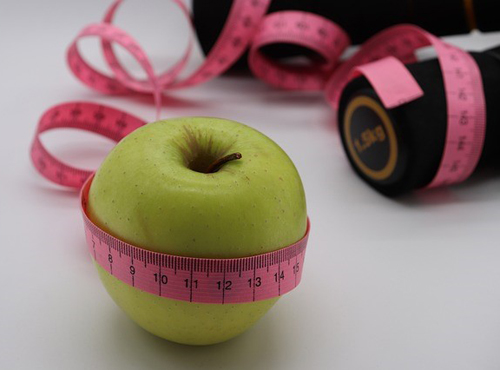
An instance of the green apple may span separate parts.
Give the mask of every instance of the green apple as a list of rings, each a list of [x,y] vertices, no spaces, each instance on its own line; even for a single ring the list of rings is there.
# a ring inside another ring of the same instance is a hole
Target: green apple
[[[224,119],[201,117],[188,117],[152,123],[136,130],[121,141],[110,153],[97,171],[89,192],[88,215],[102,229],[124,241],[149,250],[176,255],[209,258],[235,258],[261,254],[285,247],[301,239],[306,232],[307,222],[306,202],[302,183],[294,164],[282,149],[268,137],[245,125]],[[277,298],[252,303],[234,304],[198,304],[164,298],[139,290],[117,279],[97,265],[101,280],[114,301],[137,323],[149,332],[178,343],[204,345],[225,341],[243,332],[251,326],[275,304]]]

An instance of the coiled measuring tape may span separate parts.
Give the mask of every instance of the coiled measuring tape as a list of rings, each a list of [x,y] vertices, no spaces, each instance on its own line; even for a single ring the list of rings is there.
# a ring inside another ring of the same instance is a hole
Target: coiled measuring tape
[[[216,77],[229,68],[250,45],[249,66],[256,76],[276,87],[297,90],[325,90],[327,101],[336,109],[341,91],[350,80],[361,72],[368,78],[388,109],[419,99],[423,92],[403,64],[416,61],[415,50],[431,44],[436,49],[443,73],[448,107],[448,121],[447,138],[440,167],[430,186],[447,185],[465,180],[474,170],[481,155],[485,132],[485,105],[480,72],[474,60],[465,52],[441,41],[418,27],[407,25],[397,26],[381,33],[370,40],[347,62],[340,63],[340,57],[349,44],[349,38],[342,29],[330,21],[317,15],[294,11],[280,12],[265,16],[270,0],[235,0],[220,37],[202,65],[189,77],[182,79],[177,78],[189,59],[192,41],[180,61],[164,74],[156,76],[146,54],[134,39],[111,22],[122,0],[118,0],[111,6],[102,22],[85,27],[69,47],[67,56],[69,65],[75,76],[91,88],[106,94],[154,94],[158,116],[164,91],[197,85]],[[97,133],[117,141],[145,123],[141,119],[116,109],[92,103],[76,102],[55,106],[44,114],[38,126],[31,152],[33,163],[40,173],[50,180],[64,186],[79,188],[89,179],[91,172],[69,166],[50,154],[38,137],[47,130],[70,127]],[[103,248],[110,248],[111,260],[116,261],[115,253],[126,256],[124,267],[115,270],[120,272],[119,278],[136,286],[155,294],[168,294],[158,290],[161,285],[150,285],[154,267],[134,268],[132,276],[127,252],[131,247],[109,237],[98,237],[104,233],[86,220],[87,240],[94,251],[95,240],[113,240]],[[258,51],[266,45],[283,42],[292,43],[309,48],[322,56],[325,62],[305,67],[281,65],[267,58]],[[278,261],[278,274],[274,283],[283,283],[283,290],[277,289],[268,274],[269,288],[261,289],[263,299],[278,295],[293,288],[300,279],[301,267],[296,280],[281,281],[282,253],[287,256],[286,265],[296,257],[298,263],[302,262],[307,236],[299,244],[287,248],[295,252],[277,252],[269,261]],[[78,50],[78,40],[88,36],[100,37],[105,58],[114,76],[105,76],[85,62]],[[147,80],[137,80],[126,71],[114,54],[111,43],[118,43],[131,53],[147,74]],[[171,297],[178,299],[220,303],[220,292],[215,290],[213,281],[227,283],[224,277],[213,280],[208,275],[207,282],[211,287],[195,298],[180,288],[187,278],[178,280],[178,286]],[[223,301],[240,302],[252,300],[243,280],[233,286],[231,281],[232,296],[224,296]],[[111,269],[108,261],[96,253],[93,258],[105,269]],[[187,16],[189,11],[180,0],[174,0]],[[275,263],[264,267],[274,272]],[[231,268],[229,263],[223,263],[224,271]],[[190,267],[203,262],[186,262]],[[135,256],[146,252],[130,252]],[[85,200],[85,190],[82,194],[83,205]],[[111,245],[122,245],[117,250]],[[251,274],[251,270],[244,270],[246,274]]]

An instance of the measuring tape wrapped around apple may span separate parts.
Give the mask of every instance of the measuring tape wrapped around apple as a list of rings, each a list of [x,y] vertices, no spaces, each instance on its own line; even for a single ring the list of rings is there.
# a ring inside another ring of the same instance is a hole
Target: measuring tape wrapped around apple
[[[163,121],[147,125],[141,119],[113,108],[86,102],[73,102],[56,106],[47,111],[40,120],[31,151],[33,164],[43,176],[58,184],[81,189],[81,199],[87,242],[105,287],[116,302],[133,320],[152,333],[180,343],[207,344],[224,341],[244,331],[262,316],[281,297],[300,283],[309,230],[304,191],[298,173],[288,156],[269,138],[246,126],[222,119],[188,118]],[[368,78],[386,107],[402,106],[422,97],[423,92],[403,63],[415,62],[414,50],[430,44],[436,48],[443,71],[450,110],[447,139],[441,167],[434,185],[464,180],[477,162],[484,138],[484,98],[477,66],[468,54],[441,41],[417,27],[401,26],[385,31],[366,43],[354,57],[341,64],[339,58],[349,43],[348,36],[335,24],[317,15],[299,12],[280,12],[264,17],[269,0],[234,1],[223,32],[201,67],[185,80],[177,78],[189,57],[190,46],[180,61],[166,73],[156,77],[150,62],[138,43],[111,22],[121,0],[113,4],[102,22],[85,27],[68,49],[68,63],[76,77],[89,86],[103,93],[122,94],[142,93],[153,94],[159,113],[163,91],[200,84],[221,74],[250,46],[249,65],[256,76],[282,89],[324,90],[331,105],[337,109],[343,87],[361,73]],[[97,133],[119,142],[95,174],[69,166],[50,154],[42,144],[39,136],[45,131],[67,127],[76,128]],[[279,65],[259,52],[263,46],[285,42],[310,48],[324,57],[325,63],[304,68]],[[95,35],[101,39],[104,55],[114,75],[104,76],[84,61],[77,48],[78,39]],[[113,53],[111,43],[119,43],[135,57],[148,76],[147,80],[135,80],[124,68]],[[476,83],[467,86],[470,100],[460,101],[455,90],[456,78],[447,71],[456,67],[457,62]],[[462,132],[453,112],[457,109],[472,111],[475,131]],[[465,156],[452,145],[456,135],[469,135],[472,155]],[[462,158],[467,165],[459,169],[460,177],[447,171],[448,158]],[[187,16],[188,11],[181,1],[177,2]]]
[[[117,304],[135,321],[147,330],[169,340],[189,344],[211,344],[226,340],[242,332],[259,319],[280,297],[296,287],[301,279],[309,230],[304,190],[297,170],[283,150],[266,136],[247,126],[228,120],[196,117],[166,120],[147,125],[139,119],[114,109],[87,103],[66,103],[47,111],[40,123],[40,132],[60,127],[79,127],[101,134],[120,142],[110,153],[95,174],[66,165],[48,153],[38,138],[34,142],[32,153],[34,162],[42,174],[60,184],[77,188],[83,185],[81,199],[87,244],[104,285]]]

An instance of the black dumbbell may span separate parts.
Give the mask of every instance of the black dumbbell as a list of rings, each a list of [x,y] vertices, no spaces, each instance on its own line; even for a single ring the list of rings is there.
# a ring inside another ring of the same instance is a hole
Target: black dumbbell
[[[355,45],[361,43],[385,28],[402,23],[409,23],[417,25],[438,36],[467,33],[476,28],[485,32],[489,31],[500,30],[500,24],[497,10],[498,0],[342,0],[273,0],[270,5],[269,13],[285,10],[298,10],[318,14],[335,22],[345,30]],[[205,54],[209,52],[220,34],[230,10],[233,0],[219,0],[215,1],[193,0],[193,19],[198,38]],[[311,56],[311,51],[296,45],[280,44],[274,44],[261,49],[264,53],[273,58],[281,58],[300,55]],[[237,65],[241,67],[246,65],[244,58]]]
[[[339,129],[345,151],[353,168],[364,181],[383,194],[393,196],[419,189],[424,188],[432,181],[438,170],[444,150],[447,127],[447,106],[442,74],[438,60],[434,59],[407,65],[409,70],[424,91],[424,96],[412,102],[393,109],[386,109],[366,78],[359,77],[349,83],[343,91],[338,112]],[[481,53],[471,53],[480,68],[486,100],[486,137],[482,154],[478,168],[499,162],[500,156],[500,146],[497,141],[500,136],[500,47]]]

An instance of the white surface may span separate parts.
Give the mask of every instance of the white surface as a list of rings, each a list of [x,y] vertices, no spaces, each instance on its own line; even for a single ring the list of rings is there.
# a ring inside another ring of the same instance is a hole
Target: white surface
[[[500,248],[498,240],[500,208],[500,177],[477,178],[463,186],[416,195],[395,202],[380,196],[355,177],[342,153],[331,110],[320,95],[281,92],[249,78],[223,78],[192,89],[177,92],[163,110],[163,116],[202,115],[226,117],[249,124],[270,136],[288,152],[300,171],[306,188],[312,231],[302,285],[283,299],[265,318],[243,336],[218,346],[196,348],[173,344],[153,337],[132,323],[108,297],[87,254],[76,194],[51,185],[36,173],[29,162],[28,149],[39,116],[51,105],[70,100],[88,100],[116,106],[149,120],[155,119],[151,99],[104,97],[87,89],[72,77],[63,60],[66,47],[82,26],[101,18],[107,1],[0,1],[0,102],[2,119],[0,221],[1,258],[0,267],[0,369],[256,369],[419,370],[424,369],[483,370],[500,368]],[[174,19],[177,13],[162,0],[146,3],[135,0],[127,2],[117,20],[144,44],[158,67],[180,53],[184,25]],[[57,132],[45,137],[52,150],[77,164],[97,164],[111,146],[107,141],[78,133]],[[450,39],[462,46],[478,50],[500,42],[500,34]],[[88,54],[98,60],[97,42],[88,41]]]

